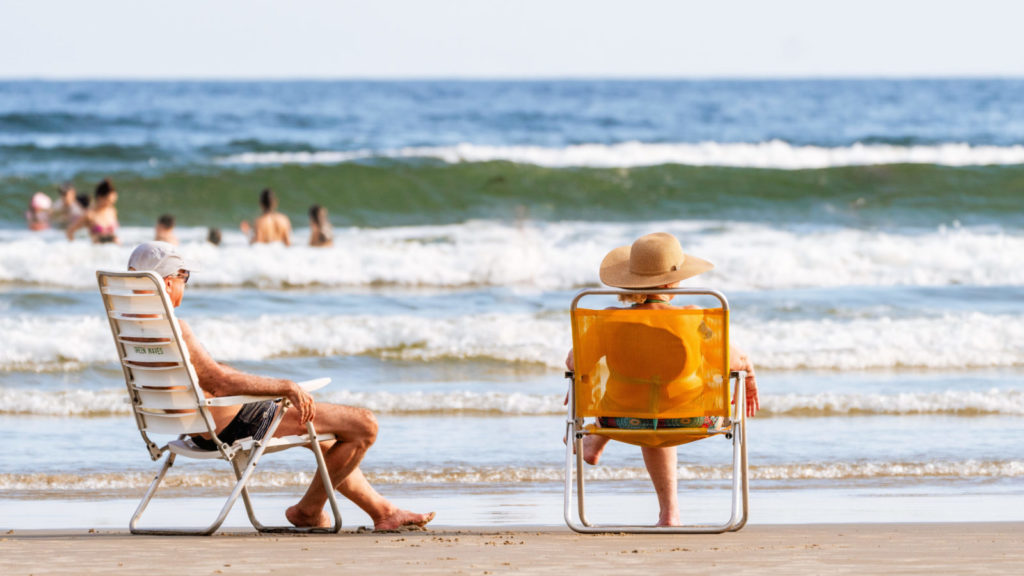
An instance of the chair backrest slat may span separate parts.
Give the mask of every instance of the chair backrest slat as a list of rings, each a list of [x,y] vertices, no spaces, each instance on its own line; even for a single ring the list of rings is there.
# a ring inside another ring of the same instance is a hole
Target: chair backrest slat
[[[175,435],[212,432],[213,421],[201,400],[203,396],[180,334],[180,330],[162,280],[152,272],[100,272],[97,276],[115,344],[122,364],[127,388],[140,431],[149,446],[148,433]]]
[[[176,435],[208,432],[208,425],[199,411],[184,412],[172,414],[155,412],[140,411],[146,423],[145,431],[151,433]]]

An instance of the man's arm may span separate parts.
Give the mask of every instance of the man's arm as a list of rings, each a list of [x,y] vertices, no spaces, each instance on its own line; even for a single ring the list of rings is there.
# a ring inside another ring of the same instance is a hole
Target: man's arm
[[[292,380],[272,378],[245,373],[215,361],[196,338],[189,325],[183,320],[178,321],[202,390],[214,396],[248,395],[267,396],[284,396],[300,411],[300,420],[304,423],[312,420],[315,415],[315,403],[311,395]]]
[[[283,243],[287,246],[291,246],[292,242],[291,243],[292,229],[290,219],[286,215],[282,214],[280,216],[282,231],[283,238],[282,239]]]

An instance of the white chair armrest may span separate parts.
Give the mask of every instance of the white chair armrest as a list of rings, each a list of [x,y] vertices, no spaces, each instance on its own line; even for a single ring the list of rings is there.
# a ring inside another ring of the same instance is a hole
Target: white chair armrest
[[[301,382],[297,383],[307,392],[311,392],[320,389],[326,386],[331,382],[331,378],[325,377]]]
[[[232,396],[209,398],[204,401],[207,406],[216,406],[221,407],[279,399],[282,396],[233,395]],[[324,387],[331,382],[331,378],[321,378],[307,381],[299,382],[298,385],[308,392],[314,391]]]
[[[266,396],[244,395],[236,395],[232,396],[209,398],[205,400],[205,405],[218,407],[238,405],[242,404],[260,402],[268,400],[278,400],[282,396]]]

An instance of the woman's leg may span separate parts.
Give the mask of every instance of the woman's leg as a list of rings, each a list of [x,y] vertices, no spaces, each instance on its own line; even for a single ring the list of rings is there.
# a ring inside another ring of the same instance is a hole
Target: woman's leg
[[[660,512],[657,526],[676,526],[680,525],[677,488],[677,456],[676,447],[661,448],[641,447],[645,464],[657,494]]]
[[[610,440],[608,437],[602,436],[595,434],[589,434],[583,438],[583,457],[585,462],[592,465],[598,464],[601,455],[604,449]]]

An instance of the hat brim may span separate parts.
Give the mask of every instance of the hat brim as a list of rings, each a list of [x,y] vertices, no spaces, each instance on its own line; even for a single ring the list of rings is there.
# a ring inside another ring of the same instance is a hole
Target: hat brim
[[[599,275],[602,282],[607,285],[614,287],[631,289],[652,288],[683,280],[713,269],[714,265],[710,262],[686,253],[683,265],[674,270],[654,275],[639,275],[630,271],[630,260],[631,246],[621,246],[609,252],[601,263]]]

